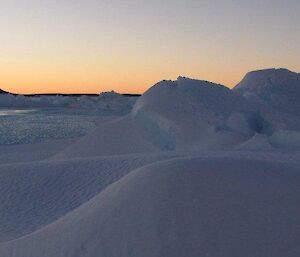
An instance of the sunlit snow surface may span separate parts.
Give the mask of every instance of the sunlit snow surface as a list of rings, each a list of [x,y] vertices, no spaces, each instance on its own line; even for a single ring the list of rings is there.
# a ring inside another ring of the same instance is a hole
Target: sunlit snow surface
[[[52,108],[46,109],[42,108],[40,109],[27,109],[22,110],[18,109],[0,109],[0,145],[19,144],[24,144],[42,142],[47,140],[79,137],[84,135],[95,128],[104,119],[110,114],[96,110],[85,110],[73,108]]]

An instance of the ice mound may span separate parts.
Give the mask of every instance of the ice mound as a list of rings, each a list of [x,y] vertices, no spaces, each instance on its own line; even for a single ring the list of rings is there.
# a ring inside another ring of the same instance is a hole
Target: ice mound
[[[0,257],[75,257],[97,257],[102,256],[121,257],[180,257],[184,256],[193,257],[205,256],[222,257],[258,257],[265,256],[280,257],[284,256],[295,257],[300,256],[300,225],[299,221],[300,179],[299,169],[289,163],[230,158],[212,158],[180,159],[154,164],[132,172],[107,188],[94,198],[56,222],[42,229],[20,239],[0,244]]]
[[[254,133],[263,131],[264,127],[264,120],[247,102],[244,98],[224,86],[209,82],[180,77],[175,81],[162,81],[155,85],[140,97],[134,106],[132,113],[135,120],[140,126],[144,132],[144,136],[161,149],[168,150],[172,150],[177,149],[222,148],[236,143],[245,140],[254,135]]]
[[[299,117],[300,113],[300,74],[298,73],[292,72],[286,69],[268,69],[264,70],[254,71],[247,74],[244,78],[234,89],[234,91],[244,96],[249,101],[256,105],[260,110],[260,111],[273,125],[277,129],[296,130],[300,130],[300,121]]]
[[[138,99],[129,115],[100,126],[93,132],[83,138],[60,154],[60,158],[66,158],[107,155],[113,155],[131,153],[140,153],[162,151],[196,151],[206,149],[221,149],[235,145],[242,141],[247,140],[256,133],[262,132],[264,128],[264,119],[252,109],[244,98],[224,86],[202,81],[180,77],[175,81],[162,81],[152,87]],[[114,93],[101,96],[107,98],[114,97]]]
[[[102,98],[110,99],[119,98],[119,99],[123,97],[122,95],[112,90],[112,91],[101,92],[99,96]]]
[[[98,104],[98,108],[106,108],[109,110],[117,112],[124,114],[126,114],[130,112],[133,106],[137,99],[137,97],[127,97],[121,94],[120,94],[113,91],[109,92],[102,92],[99,96]]]
[[[244,95],[248,99],[254,101],[259,101],[268,105],[276,110],[280,110],[281,112],[285,112],[295,114],[295,113],[300,114],[300,74],[290,71],[286,69],[268,69],[264,70],[254,71],[247,74],[244,78],[233,90]]]

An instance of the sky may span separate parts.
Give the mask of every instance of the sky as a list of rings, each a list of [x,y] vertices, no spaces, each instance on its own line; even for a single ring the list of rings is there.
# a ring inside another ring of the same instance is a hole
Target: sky
[[[300,0],[294,0],[140,0],[10,0],[0,2],[0,88],[16,93],[96,93],[113,90],[123,93],[142,93],[158,81],[165,79],[175,79],[179,76],[183,76],[211,81],[231,87],[237,84],[248,71],[266,68],[281,67],[300,72]]]

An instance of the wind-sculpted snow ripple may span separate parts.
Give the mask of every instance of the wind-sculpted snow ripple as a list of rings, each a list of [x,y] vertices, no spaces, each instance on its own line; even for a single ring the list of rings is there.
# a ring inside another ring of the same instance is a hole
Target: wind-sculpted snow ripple
[[[143,165],[170,157],[162,155],[160,156],[153,155],[145,156],[141,155],[137,156],[129,156],[131,155],[102,158],[93,158],[79,159],[64,161],[49,161],[33,163],[23,163],[16,165],[4,165],[0,166],[0,209],[5,211],[1,212],[0,221],[0,241],[9,240],[29,233],[45,225],[50,223],[74,209],[100,192],[108,185],[118,180],[132,170]]]
[[[170,257],[197,257],[202,256],[225,257],[258,257],[265,256],[280,257],[284,256],[295,257],[300,256],[300,206],[300,182],[299,163],[278,162],[274,159],[256,160],[234,156],[228,157],[207,157],[179,159],[155,163],[134,171],[111,185],[87,203],[55,222],[36,232],[14,241],[0,244],[0,257],[112,257],[155,257],[159,256]]]

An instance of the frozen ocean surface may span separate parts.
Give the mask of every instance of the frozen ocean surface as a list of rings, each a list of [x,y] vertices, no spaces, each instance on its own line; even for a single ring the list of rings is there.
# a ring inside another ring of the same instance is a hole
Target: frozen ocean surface
[[[110,114],[94,109],[64,108],[39,108],[37,109],[0,109],[0,145],[26,144],[47,141],[47,140],[73,138],[83,136],[98,126],[102,122],[110,116]]]

